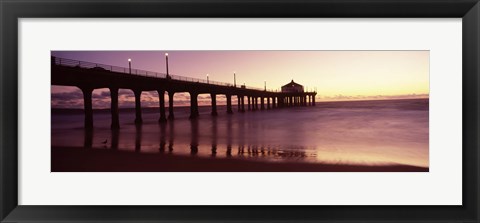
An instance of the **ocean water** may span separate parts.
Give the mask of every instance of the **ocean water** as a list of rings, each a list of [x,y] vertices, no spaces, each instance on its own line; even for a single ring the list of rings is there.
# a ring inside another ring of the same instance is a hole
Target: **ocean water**
[[[159,113],[157,108],[142,108],[143,125],[134,125],[134,109],[120,109],[120,130],[114,131],[110,129],[111,116],[109,110],[94,110],[94,131],[87,131],[83,129],[84,116],[82,110],[52,110],[51,144],[55,147],[86,147],[94,149],[111,149],[145,153],[166,153],[204,157],[248,159],[264,162],[300,162],[342,164],[380,165],[389,164],[404,164],[425,167],[429,167],[429,99],[409,99],[404,100],[355,101],[335,102],[319,102],[313,107],[301,107],[256,111],[236,112],[236,106],[233,115],[227,114],[225,106],[218,106],[218,117],[211,117],[209,106],[200,107],[200,117],[196,120],[189,120],[189,107],[175,108],[175,120],[164,123],[158,123]]]

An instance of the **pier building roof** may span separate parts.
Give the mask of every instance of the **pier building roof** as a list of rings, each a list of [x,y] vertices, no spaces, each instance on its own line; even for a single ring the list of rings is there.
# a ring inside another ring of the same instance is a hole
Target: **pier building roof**
[[[302,87],[304,86],[295,82],[294,82],[293,78],[292,81],[289,83],[281,87]]]

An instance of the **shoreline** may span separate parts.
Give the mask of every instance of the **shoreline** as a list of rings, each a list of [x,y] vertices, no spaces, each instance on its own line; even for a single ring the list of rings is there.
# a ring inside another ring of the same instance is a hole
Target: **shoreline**
[[[234,158],[218,158],[196,157],[181,155],[164,154],[160,153],[152,154],[106,149],[95,149],[79,147],[57,147],[53,146],[51,149],[51,172],[429,172],[429,167],[423,167],[397,164],[391,165],[374,165],[340,164],[306,163],[280,162],[264,162],[245,160]]]

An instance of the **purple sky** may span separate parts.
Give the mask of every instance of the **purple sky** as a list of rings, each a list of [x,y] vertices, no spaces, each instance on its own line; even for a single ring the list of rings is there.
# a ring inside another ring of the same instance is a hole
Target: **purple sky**
[[[233,83],[233,73],[236,73],[237,84],[245,84],[252,87],[263,88],[266,80],[268,90],[276,90],[293,79],[298,83],[302,84],[308,89],[318,89],[317,101],[372,99],[387,99],[428,97],[429,89],[429,51],[423,51],[169,51],[169,73],[182,76],[205,79],[208,73],[210,81]],[[123,67],[128,67],[128,58],[132,59],[132,68],[165,73],[165,51],[53,51],[52,56]],[[83,103],[81,91],[74,87],[52,86],[52,107],[73,108],[83,108]],[[108,108],[110,102],[108,89],[96,89],[94,93],[94,108]],[[142,92],[142,106],[149,107],[158,106],[158,97],[156,92]],[[119,107],[133,107],[133,95],[130,90],[124,89],[120,91]],[[175,105],[187,105],[189,101],[189,94],[175,94]],[[199,104],[210,104],[209,95],[199,95]],[[223,103],[223,98],[218,96],[219,105]]]

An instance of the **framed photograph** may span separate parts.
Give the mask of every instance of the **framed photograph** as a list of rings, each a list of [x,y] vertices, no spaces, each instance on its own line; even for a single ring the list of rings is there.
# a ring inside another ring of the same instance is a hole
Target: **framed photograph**
[[[2,1],[1,106],[1,181],[0,218],[2,222],[104,222],[258,221],[329,222],[335,221],[426,222],[479,222],[479,198],[478,107],[479,9],[478,1],[304,1],[144,1],[39,1]]]

